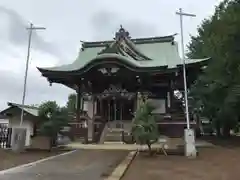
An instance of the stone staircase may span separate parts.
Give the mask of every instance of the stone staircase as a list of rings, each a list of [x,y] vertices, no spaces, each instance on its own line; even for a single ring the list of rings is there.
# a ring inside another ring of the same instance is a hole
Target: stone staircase
[[[110,128],[112,129],[108,129],[105,137],[105,141],[103,142],[122,142],[122,131],[124,130],[116,128]]]
[[[130,131],[131,133],[131,128],[132,122],[130,121],[126,121],[121,123],[121,127],[119,129],[119,123],[117,122],[110,122],[107,124],[106,125],[103,131],[100,139],[100,143],[111,142],[123,142],[123,134],[125,138],[128,138]]]

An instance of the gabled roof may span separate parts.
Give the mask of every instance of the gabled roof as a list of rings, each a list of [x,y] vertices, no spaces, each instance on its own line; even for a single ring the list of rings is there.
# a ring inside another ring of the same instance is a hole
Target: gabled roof
[[[166,67],[170,69],[175,68],[182,64],[182,60],[179,56],[177,43],[174,40],[174,35],[159,37],[140,38],[136,39],[131,39],[128,32],[121,27],[119,31],[116,35],[113,41],[84,42],[83,42],[81,50],[76,60],[71,64],[64,65],[50,68],[38,68],[42,73],[47,72],[71,72],[78,71],[84,68],[91,63],[103,61],[108,60],[116,59],[120,62],[128,65],[135,68],[149,68]],[[201,62],[208,59],[187,59],[185,64],[191,64]]]
[[[17,108],[22,109],[27,113],[34,116],[38,116],[38,112],[39,112],[37,107],[30,106],[26,105],[22,106],[23,105],[19,104],[9,102],[7,103],[9,107],[4,110],[0,112],[0,114],[5,115],[9,112],[7,111],[10,111],[10,109],[15,108]]]

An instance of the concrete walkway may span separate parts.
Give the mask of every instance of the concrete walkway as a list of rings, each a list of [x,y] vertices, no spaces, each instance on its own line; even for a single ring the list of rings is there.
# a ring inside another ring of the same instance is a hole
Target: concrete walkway
[[[67,145],[66,146],[70,148],[77,149],[90,149],[109,150],[124,150],[135,151],[141,149],[141,150],[145,149],[149,149],[148,148],[146,145],[140,146],[142,145],[132,144],[126,144],[114,142],[109,142],[102,144],[84,144],[76,142],[75,142]],[[196,147],[211,147],[214,145],[210,143],[202,140],[197,140],[196,145]],[[171,143],[167,143],[166,142],[167,146],[166,148],[171,149],[176,149],[177,147],[177,145],[179,145],[183,144],[183,142],[179,143],[177,142],[169,142]],[[158,148],[162,146],[164,144],[162,144],[157,143],[152,145],[152,148]]]
[[[70,148],[77,149],[84,149],[107,150],[123,150],[134,151],[140,149],[147,149],[147,146],[142,146],[135,144],[129,144],[113,143],[96,144],[83,144],[75,142],[76,143],[71,143],[67,145],[66,146]],[[153,148],[159,147],[159,145],[157,144],[152,145]]]
[[[120,162],[129,152],[118,151],[90,150],[79,150],[69,154],[65,155],[34,165],[30,167],[26,167],[19,170],[2,175],[0,175],[0,180],[100,180],[104,179],[103,174],[108,172],[116,162]]]

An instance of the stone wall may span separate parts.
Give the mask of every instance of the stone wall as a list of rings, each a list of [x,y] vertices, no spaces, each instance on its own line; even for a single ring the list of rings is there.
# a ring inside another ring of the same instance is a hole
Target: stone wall
[[[50,148],[50,138],[45,136],[36,136],[31,139],[32,142],[30,148],[37,149],[45,150],[49,150]]]

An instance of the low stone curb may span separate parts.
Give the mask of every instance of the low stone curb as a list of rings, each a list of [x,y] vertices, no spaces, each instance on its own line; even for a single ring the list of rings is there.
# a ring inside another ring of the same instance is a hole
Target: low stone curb
[[[130,152],[127,156],[114,170],[110,176],[105,179],[106,180],[120,180],[124,175],[127,170],[130,166],[131,163],[137,154],[137,151],[134,151]]]

